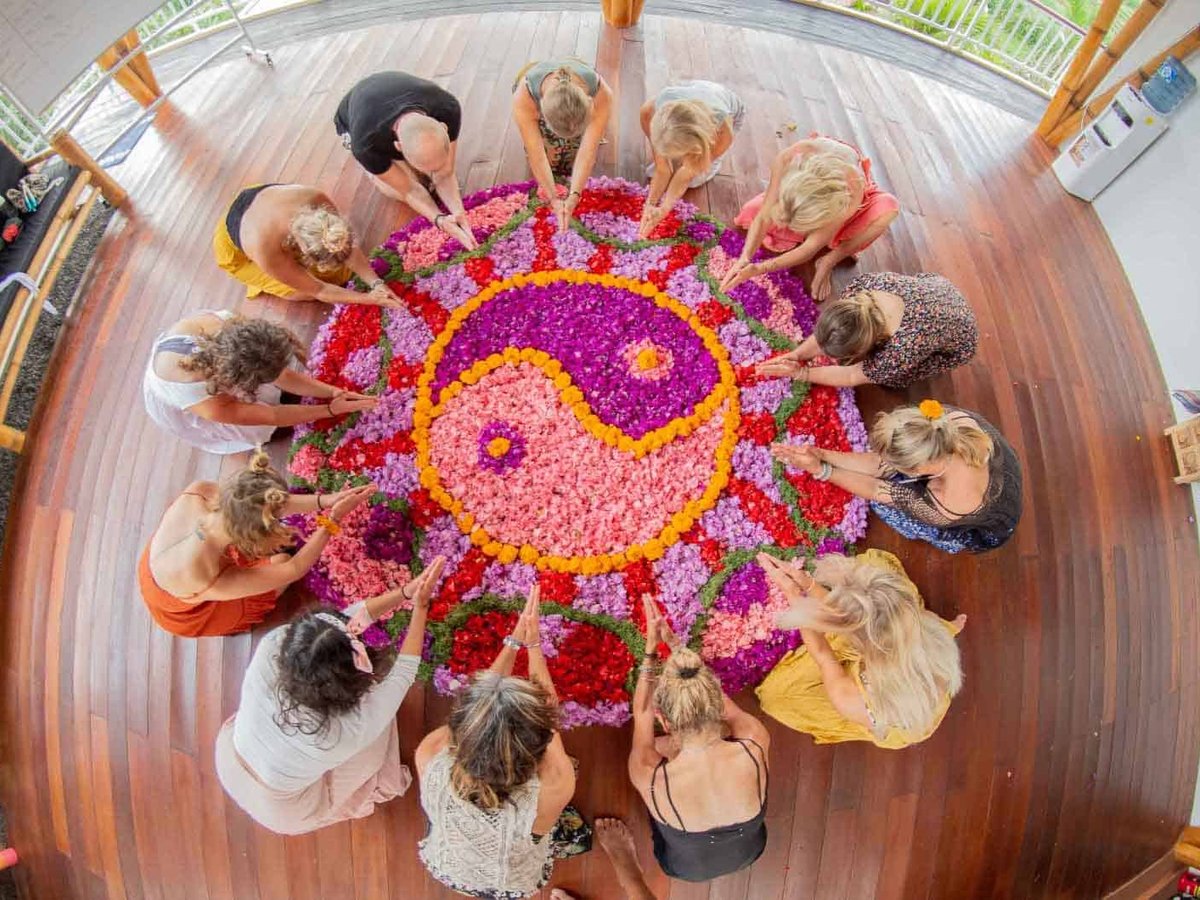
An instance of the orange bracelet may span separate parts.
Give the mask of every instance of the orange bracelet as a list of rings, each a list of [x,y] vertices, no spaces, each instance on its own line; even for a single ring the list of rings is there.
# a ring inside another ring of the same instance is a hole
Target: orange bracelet
[[[338,536],[342,530],[341,526],[329,517],[324,515],[317,515],[315,518],[316,523],[327,531],[332,536]]]

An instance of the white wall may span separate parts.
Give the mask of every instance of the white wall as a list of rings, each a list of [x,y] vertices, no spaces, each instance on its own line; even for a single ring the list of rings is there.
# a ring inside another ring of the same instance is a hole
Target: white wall
[[[1193,94],[1170,118],[1170,129],[1094,201],[1094,206],[1108,232],[1142,308],[1169,387],[1200,389],[1200,95]],[[1200,21],[1200,0],[1171,0],[1117,65],[1106,83],[1112,83],[1167,47]],[[1200,53],[1187,60],[1188,69],[1200,77]]]
[[[1137,297],[1169,387],[1200,389],[1200,95],[1194,93],[1169,117],[1170,129],[1096,199],[1094,206],[1111,239]],[[1171,0],[1125,55],[1101,87],[1107,87],[1172,44],[1200,21],[1200,0]],[[1191,822],[1200,825],[1200,785],[1198,780]],[[1200,79],[1200,54],[1194,54],[1184,63]],[[1200,492],[1193,486],[1197,505],[1200,509]],[[1187,415],[1176,405],[1177,417]]]

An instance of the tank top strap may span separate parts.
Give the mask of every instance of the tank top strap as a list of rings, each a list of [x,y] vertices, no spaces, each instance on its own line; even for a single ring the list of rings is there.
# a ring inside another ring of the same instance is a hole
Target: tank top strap
[[[747,754],[754,765],[756,774],[756,790],[762,804],[766,803],[766,790],[764,784],[764,771],[769,780],[769,772],[766,762],[766,755],[761,745],[755,740],[748,738],[734,738]],[[761,763],[747,745],[748,742],[757,748],[762,759]]]
[[[659,821],[667,824],[667,819],[663,814],[657,801],[656,786],[657,774],[662,771],[667,800],[680,825],[680,830],[686,832],[686,827],[670,793],[669,776],[665,768],[667,761],[664,757],[656,766],[653,772],[650,787],[651,798],[655,813]]]
[[[197,351],[198,343],[193,335],[169,335],[159,340],[155,346],[155,353],[168,352],[184,356],[191,356]]]

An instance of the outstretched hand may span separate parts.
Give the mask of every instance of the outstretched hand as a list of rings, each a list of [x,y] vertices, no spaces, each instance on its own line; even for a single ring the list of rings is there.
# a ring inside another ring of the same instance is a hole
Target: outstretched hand
[[[403,302],[384,284],[370,290],[367,295],[371,304],[389,308],[398,308],[403,306]]]
[[[540,646],[540,586],[535,583],[530,589],[525,606],[520,614],[512,635],[528,647]]]
[[[664,219],[666,214],[661,206],[652,205],[647,201],[645,204],[641,221],[639,225],[638,236],[639,240],[646,240]]]
[[[443,571],[446,561],[443,556],[439,556],[414,579],[402,587],[399,592],[400,598],[411,599],[413,611],[419,611],[427,612],[439,580]]]
[[[764,552],[757,555],[756,560],[768,578],[780,591],[791,605],[806,598],[816,582],[811,574],[802,568],[785,562],[770,554]]]
[[[822,460],[817,449],[809,445],[793,445],[778,443],[773,443],[770,448],[771,455],[788,467],[803,469],[814,474],[820,471]]]
[[[734,263],[724,277],[720,285],[720,290],[726,294],[744,282],[760,275],[764,272],[761,265],[739,257]]]
[[[378,489],[374,482],[369,484],[343,491],[337,495],[335,500],[329,508],[329,518],[336,522],[340,522],[345,516],[368,500]]]
[[[755,374],[766,377],[795,377],[806,367],[801,359],[801,351],[799,347],[783,354],[773,357],[758,364],[755,368]]]

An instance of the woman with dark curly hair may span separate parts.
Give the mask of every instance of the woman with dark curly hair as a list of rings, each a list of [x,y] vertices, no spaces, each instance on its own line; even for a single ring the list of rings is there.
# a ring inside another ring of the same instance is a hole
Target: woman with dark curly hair
[[[541,649],[539,626],[539,588],[533,587],[513,633],[505,638],[501,651],[488,671],[478,674],[456,700],[448,724],[429,733],[417,748],[415,762],[419,775],[422,807],[429,821],[428,835],[419,844],[419,855],[432,877],[461,894],[493,900],[515,900],[535,894],[549,880],[553,864],[550,834],[575,790],[575,772],[558,733],[558,706],[551,677]],[[529,679],[511,675],[519,651],[528,650]]]
[[[188,443],[213,453],[226,454],[249,450],[270,440],[276,429],[375,408],[376,399],[357,392],[339,390],[290,367],[293,360],[303,365],[306,353],[293,332],[262,319],[246,318],[224,311],[206,311],[179,322],[156,339],[143,379],[143,393],[147,412],[157,424]],[[322,401],[317,404],[279,405],[281,391]]]
[[[418,672],[430,602],[445,563],[440,556],[415,579],[392,591],[351,605],[340,615],[331,611],[311,611],[266,635],[256,649],[243,682],[238,712],[224,724],[216,743],[216,772],[227,794],[259,824],[279,834],[303,834],[341,821],[369,816],[378,805],[405,793],[412,779],[407,767],[401,762],[396,714]],[[372,622],[410,603],[413,614],[397,655],[365,644],[362,635]]]
[[[285,479],[270,467],[268,458],[260,450],[252,459],[249,466],[220,485],[210,482],[195,482],[168,508],[138,562],[141,593],[153,620],[166,631],[185,637],[228,635],[245,631],[268,616],[282,590],[305,574],[316,562],[337,522],[376,492],[373,484],[329,494],[289,495]],[[281,551],[295,545],[295,533],[283,520],[288,515],[317,512],[320,526],[293,556]]]

